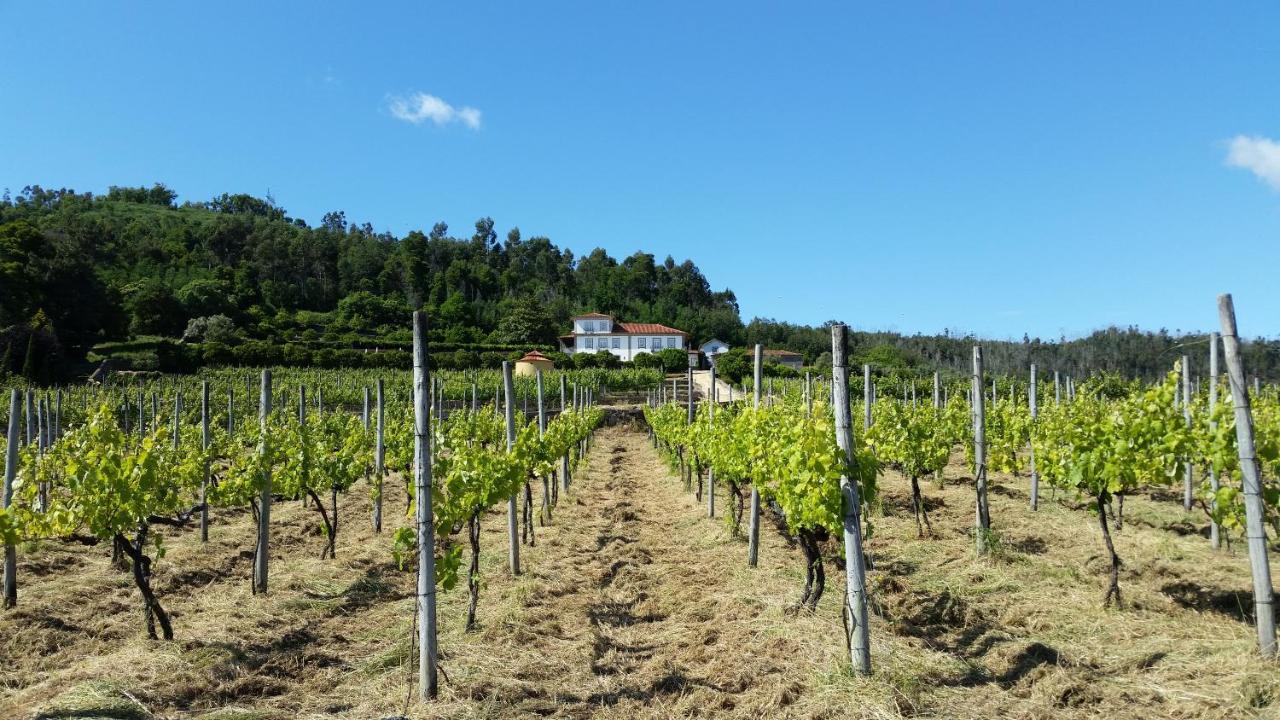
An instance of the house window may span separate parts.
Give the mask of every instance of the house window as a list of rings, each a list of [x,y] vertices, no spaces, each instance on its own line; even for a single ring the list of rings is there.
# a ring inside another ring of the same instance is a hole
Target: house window
[[[677,338],[673,337],[667,337],[667,348],[677,348]]]
[[[654,337],[656,338],[652,338],[652,349],[657,350],[661,349],[663,347],[662,342],[662,338],[658,337]]]
[[[586,349],[593,349],[593,338],[587,337],[583,339],[584,347]]]
[[[620,337],[615,337],[611,338],[613,339],[611,345],[613,349],[620,349]]]
[[[637,347],[641,349],[647,349],[647,344],[648,338],[644,337],[638,337],[637,340]]]

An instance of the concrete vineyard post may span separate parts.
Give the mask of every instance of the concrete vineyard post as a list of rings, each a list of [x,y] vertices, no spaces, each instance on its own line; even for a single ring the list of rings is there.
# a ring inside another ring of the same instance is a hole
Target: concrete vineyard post
[[[377,378],[375,386],[376,418],[374,465],[375,484],[373,508],[373,528],[375,532],[381,532],[382,526],[383,484],[385,469],[385,411],[384,382],[383,378]]]
[[[1216,430],[1218,424],[1212,418],[1217,405],[1218,391],[1219,359],[1218,351],[1219,343],[1219,334],[1211,331],[1210,336],[1208,406],[1210,420],[1209,425],[1211,431]],[[1214,498],[1212,502],[1214,511],[1217,507],[1216,494],[1219,489],[1219,482],[1215,467],[1210,463],[1208,477]],[[1211,547],[1216,550],[1220,548],[1221,541],[1219,524],[1211,518],[1210,531]]]
[[[228,434],[232,434],[234,431],[234,396],[232,388],[228,387],[227,396],[227,430]]]
[[[172,444],[175,449],[179,448],[180,434],[180,421],[183,410],[182,396],[181,392],[176,392],[174,399],[174,416],[172,422]]]
[[[707,475],[707,510],[709,518],[715,518],[715,491],[714,468],[708,464]],[[717,385],[716,372],[714,364],[709,370],[711,401],[708,406],[709,419],[714,422],[717,399]],[[812,399],[811,393],[809,399],[810,403]]]
[[[1053,374],[1054,378],[1054,382],[1055,404],[1061,404],[1061,394],[1060,373],[1056,369]]]
[[[419,696],[424,700],[436,698],[437,693],[436,583],[434,559],[434,524],[432,504],[432,476],[430,440],[430,417],[427,406],[428,363],[427,358],[427,325],[425,315],[416,310],[413,314],[413,375],[415,428],[414,437],[414,474],[416,494],[416,533],[418,557],[417,594],[417,617],[419,656]]]
[[[505,420],[507,447],[508,453],[513,449],[516,439],[516,433],[514,415],[514,386],[512,374],[512,367],[510,361],[503,361],[502,366],[502,377],[505,400]],[[512,575],[520,575],[519,541],[517,509],[517,498],[518,492],[513,492],[508,498],[508,516],[507,520],[509,540],[509,565]]]
[[[852,665],[856,673],[868,676],[871,672],[865,567],[860,520],[860,487],[848,477],[843,475],[840,482],[842,495],[842,514],[846,583],[846,601],[848,609],[848,648]],[[848,391],[847,353],[848,349],[847,328],[843,325],[832,325],[833,395],[834,426],[837,444],[844,453],[847,462],[853,461],[853,441]]]
[[[300,426],[306,427],[306,385],[300,385],[298,391],[298,399],[297,418]],[[303,507],[307,507],[309,498],[305,492],[302,492],[300,500]]]
[[[872,394],[871,369],[869,364],[863,364],[863,393],[864,415],[864,431],[870,428],[872,420],[872,405],[873,401]],[[833,388],[835,383],[833,378]]]
[[[1246,532],[1254,589],[1255,619],[1260,652],[1264,657],[1275,657],[1277,648],[1273,591],[1268,563],[1262,488],[1257,457],[1255,451],[1251,404],[1246,388],[1232,297],[1224,293],[1218,299],[1223,348],[1233,400],[1246,520]]]
[[[1029,439],[1028,447],[1029,451],[1030,477],[1030,509],[1034,511],[1038,509],[1038,499],[1039,479],[1035,460],[1034,441]],[[1030,366],[1030,380],[1028,392],[1028,401],[1032,426],[1031,431],[1033,436],[1035,422],[1038,416],[1037,397],[1037,371],[1036,366],[1033,362]]]
[[[26,436],[24,445],[30,445],[36,436],[35,421],[35,414],[32,407],[32,390],[26,389],[24,396],[24,406],[25,404],[24,416],[26,419]]]
[[[1185,423],[1190,430],[1192,423],[1190,390],[1191,382],[1189,363],[1189,356],[1185,355],[1182,358],[1181,371],[1182,407]],[[1191,458],[1187,457],[1184,470],[1183,506],[1185,512],[1191,512],[1194,494],[1192,484],[1193,476]]]
[[[270,514],[272,490],[272,481],[270,468],[264,463],[260,481],[257,551],[255,556],[254,589],[255,594],[266,594],[268,587],[268,573]],[[259,411],[260,438],[259,453],[265,458],[268,454],[268,419],[271,407],[272,377],[270,370],[263,370],[261,376]]]
[[[973,419],[976,492],[976,521],[975,532],[977,552],[980,556],[987,553],[987,535],[990,530],[989,510],[987,500],[987,475],[985,459],[985,417],[983,383],[983,368],[982,355],[980,346],[973,346],[973,373],[972,392],[974,400],[972,410]]]
[[[13,485],[15,481],[18,457],[21,414],[20,391],[13,387],[10,396],[5,469],[3,491],[3,506],[6,510],[11,506],[13,498]],[[17,601],[16,570],[16,550],[14,545],[6,544],[4,550],[4,567],[3,584],[4,608],[13,608]]]
[[[806,371],[804,382],[804,400],[806,407],[806,417],[811,417],[813,408],[812,378],[810,372]],[[714,393],[714,369],[711,374],[713,379],[712,386]]]
[[[567,450],[561,458],[560,489],[562,493],[568,493],[570,482],[570,450]],[[565,373],[560,373],[560,412],[564,413],[566,409],[566,398],[567,382]]]
[[[760,494],[757,485],[753,481],[750,499],[748,563],[750,567],[756,567],[758,560],[760,505]],[[754,395],[754,407],[758,412],[761,402],[761,390],[763,366],[763,347],[760,343],[754,346],[754,369],[753,373]]]
[[[208,542],[208,519],[207,488],[210,477],[210,460],[207,453],[211,440],[209,420],[209,385],[207,380],[201,382],[201,434],[202,450],[206,452],[203,467],[200,494],[200,536],[201,542]]]
[[[370,427],[370,419],[371,397],[369,388],[366,385],[363,389],[362,410],[361,418],[363,429],[367,432]]]
[[[538,421],[539,437],[544,437],[546,432],[546,419],[544,401],[543,375],[541,369],[536,369],[536,404]],[[551,514],[551,480],[545,473],[542,479],[543,483],[542,510],[549,521]]]
[[[940,373],[935,370],[933,377],[933,404],[935,408],[941,408],[940,378]]]

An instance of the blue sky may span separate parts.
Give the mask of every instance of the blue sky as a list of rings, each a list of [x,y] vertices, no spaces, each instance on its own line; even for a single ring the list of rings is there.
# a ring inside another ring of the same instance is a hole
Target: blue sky
[[[695,260],[716,287],[735,290],[745,318],[759,315],[812,324],[836,317],[860,328],[937,332],[947,328],[998,337],[1078,335],[1109,324],[1212,329],[1217,292],[1234,292],[1244,334],[1280,334],[1280,49],[1280,3],[713,3],[665,2],[487,3],[0,3],[0,188],[37,184],[104,192],[108,185],[167,184],[191,201],[228,191],[271,195],[292,214],[315,224],[328,209],[400,234],[444,220],[460,235],[484,215],[584,254],[599,245],[620,258],[637,250]]]

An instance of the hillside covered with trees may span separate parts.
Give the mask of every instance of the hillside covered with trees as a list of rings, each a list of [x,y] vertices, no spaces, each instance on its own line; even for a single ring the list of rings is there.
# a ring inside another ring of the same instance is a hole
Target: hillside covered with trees
[[[44,382],[84,373],[90,362],[111,355],[165,370],[187,370],[203,364],[394,365],[407,363],[407,313],[424,307],[432,318],[436,361],[450,367],[491,366],[532,346],[550,350],[574,313],[597,310],[634,322],[658,322],[687,330],[696,343],[716,336],[735,347],[759,343],[801,352],[817,363],[830,344],[827,330],[758,318],[743,324],[734,292],[715,289],[692,261],[662,260],[640,250],[619,262],[600,247],[581,257],[541,236],[525,238],[515,226],[502,235],[492,218],[479,218],[466,235],[454,232],[444,223],[400,237],[349,221],[342,210],[330,212],[314,228],[268,199],[228,193],[207,201],[178,203],[176,192],[160,184],[149,188],[112,187],[105,195],[31,187],[0,197],[0,373],[16,372]],[[1168,367],[1185,346],[1193,356],[1199,338],[1112,328],[1073,341],[985,341],[988,365],[995,372],[1016,370],[1031,362],[1077,375],[1099,369],[1148,378]],[[942,368],[963,372],[974,337],[863,332],[852,337],[858,359],[904,370]],[[1266,378],[1280,374],[1280,343],[1254,342],[1248,364]]]

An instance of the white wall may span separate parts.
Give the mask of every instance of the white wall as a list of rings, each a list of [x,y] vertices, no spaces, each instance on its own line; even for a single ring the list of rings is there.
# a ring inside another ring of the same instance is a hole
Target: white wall
[[[669,347],[684,349],[683,337],[678,335],[642,335],[620,334],[601,334],[594,331],[591,335],[574,337],[574,346],[570,352],[597,352],[602,349],[608,350],[624,361],[631,361],[639,354]],[[644,341],[642,348],[640,340]]]
[[[702,345],[700,349],[703,353],[710,356],[711,355],[722,353],[729,349],[725,343],[718,341],[711,341]]]

